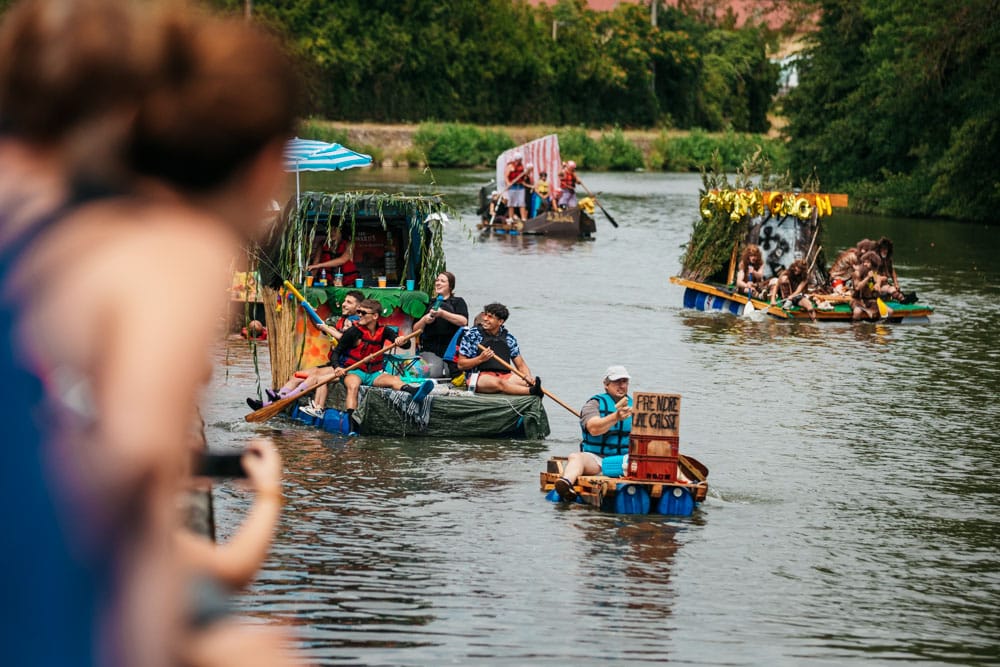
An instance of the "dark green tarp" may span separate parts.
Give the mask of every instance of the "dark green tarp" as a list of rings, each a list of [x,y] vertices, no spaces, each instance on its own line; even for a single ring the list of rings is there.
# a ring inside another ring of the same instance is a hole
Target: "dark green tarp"
[[[362,423],[362,433],[368,435],[446,437],[515,437],[527,439],[541,439],[549,435],[550,431],[547,415],[541,400],[533,396],[485,395],[453,390],[446,394],[431,394],[426,400],[430,401],[429,420],[424,429],[394,406],[388,390],[369,390],[364,393],[356,413]],[[331,392],[328,406],[344,410],[345,389],[339,382]]]

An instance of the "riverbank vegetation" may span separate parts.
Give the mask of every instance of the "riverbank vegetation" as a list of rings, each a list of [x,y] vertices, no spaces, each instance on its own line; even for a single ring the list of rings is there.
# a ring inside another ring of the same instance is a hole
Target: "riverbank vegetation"
[[[941,217],[1000,223],[1000,177],[995,163],[1000,150],[1000,106],[996,103],[1000,80],[1000,4],[994,0],[964,0],[960,2],[911,2],[907,0],[824,0],[813,3],[822,9],[820,23],[800,64],[800,85],[790,93],[783,105],[787,123],[792,173],[818,172],[826,191],[843,191],[851,194],[852,210],[909,217]]]
[[[907,0],[791,0],[759,3],[759,9],[779,8],[787,23],[773,31],[761,17],[740,24],[714,0],[682,0],[669,6],[659,1],[653,26],[650,2],[621,3],[611,11],[590,11],[584,0],[566,0],[533,6],[521,0],[252,0],[206,0],[219,9],[240,13],[251,4],[254,18],[286,36],[309,81],[311,116],[346,123],[418,124],[402,148],[370,140],[350,147],[372,154],[377,162],[488,167],[497,153],[515,143],[506,127],[531,125],[559,133],[563,154],[587,169],[698,170],[718,151],[723,169],[732,169],[759,147],[777,169],[788,168],[796,182],[819,177],[824,191],[849,193],[854,211],[892,215],[998,222],[1000,182],[994,163],[1000,151],[1000,48],[1000,4],[995,0],[914,3]],[[781,39],[805,25],[814,28],[798,61],[798,86],[777,97],[779,68],[766,55]],[[310,137],[345,140],[344,127],[317,121],[310,126]],[[768,137],[770,112],[786,118],[781,141]]]

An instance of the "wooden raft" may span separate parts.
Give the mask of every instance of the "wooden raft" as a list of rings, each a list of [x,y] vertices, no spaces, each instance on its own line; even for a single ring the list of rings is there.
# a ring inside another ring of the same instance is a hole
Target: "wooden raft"
[[[701,502],[707,497],[707,468],[695,459],[680,454],[678,450],[679,437],[680,395],[638,392],[633,395],[633,407],[628,464],[621,477],[611,477],[603,475],[585,476],[578,478],[574,487],[579,499],[605,511],[618,511],[615,497],[622,488],[633,494],[638,486],[648,495],[649,507],[656,507],[665,494],[683,496],[687,492],[695,503]],[[547,463],[547,470],[539,474],[541,490],[546,493],[554,491],[556,481],[563,477],[568,457],[551,457]],[[692,508],[689,503],[686,513]]]

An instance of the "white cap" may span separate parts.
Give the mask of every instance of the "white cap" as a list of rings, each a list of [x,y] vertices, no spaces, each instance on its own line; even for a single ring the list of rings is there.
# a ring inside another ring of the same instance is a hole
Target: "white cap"
[[[614,381],[624,379],[632,379],[625,367],[621,365],[614,365],[607,368],[604,379],[607,381]]]
[[[522,160],[523,156],[522,153],[518,151],[513,154],[512,159],[516,161],[517,160]]]

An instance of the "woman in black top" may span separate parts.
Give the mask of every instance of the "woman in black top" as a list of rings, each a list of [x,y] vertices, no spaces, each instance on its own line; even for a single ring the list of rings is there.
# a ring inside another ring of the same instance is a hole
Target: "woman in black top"
[[[412,331],[422,331],[420,338],[421,356],[430,367],[430,377],[454,377],[459,371],[452,363],[442,360],[448,352],[448,348],[458,329],[468,325],[468,306],[463,298],[454,296],[455,276],[451,272],[443,271],[436,277],[434,285],[435,298],[431,303],[426,314],[414,323]]]

